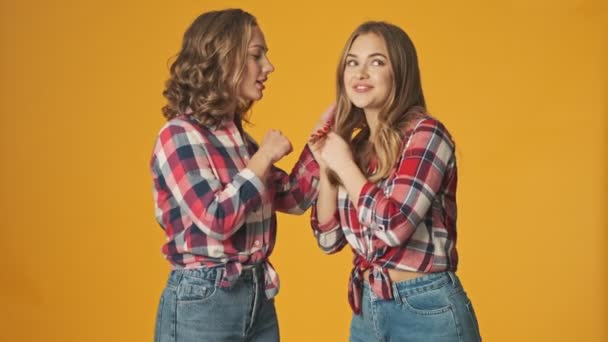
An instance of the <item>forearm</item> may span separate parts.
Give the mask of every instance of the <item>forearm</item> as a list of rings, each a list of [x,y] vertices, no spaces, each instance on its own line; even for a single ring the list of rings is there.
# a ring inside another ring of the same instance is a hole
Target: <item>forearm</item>
[[[317,218],[318,222],[327,222],[331,220],[334,216],[337,209],[337,193],[338,195],[337,187],[331,184],[326,172],[323,168],[320,172],[319,195],[318,195],[316,208]]]
[[[260,150],[258,150],[251,158],[248,163],[246,167],[252,170],[255,175],[262,179],[264,179],[268,172],[272,164],[272,160],[267,154]]]
[[[363,187],[367,182],[367,178],[363,174],[357,165],[352,160],[342,166],[336,168],[335,172],[337,173],[345,188],[349,195],[349,197],[354,206],[357,207],[360,194]]]
[[[275,190],[274,203],[277,211],[298,215],[303,214],[312,204],[317,197],[319,189],[319,165],[312,155],[308,147],[304,147],[298,161],[289,174],[280,169],[272,166],[270,180],[273,184]]]

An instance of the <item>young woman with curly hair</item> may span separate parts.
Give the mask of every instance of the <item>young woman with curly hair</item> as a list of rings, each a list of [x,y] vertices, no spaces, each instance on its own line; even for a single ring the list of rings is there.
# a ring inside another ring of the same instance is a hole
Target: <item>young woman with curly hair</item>
[[[265,82],[274,68],[267,56],[268,49],[262,32],[253,15],[238,9],[205,12],[195,20],[184,34],[182,48],[171,68],[164,95],[168,101],[162,112],[168,121],[158,134],[151,162],[157,220],[165,232],[167,241],[161,250],[172,268],[160,301],[155,330],[156,341],[279,341],[279,331],[273,298],[279,290],[279,279],[269,260],[276,238],[276,211],[301,215],[311,204],[318,192],[319,168],[307,145],[289,175],[272,165],[292,151],[290,141],[277,130],[270,130],[259,145],[242,129],[245,115],[254,102],[262,98]]]
[[[350,341],[480,341],[477,322],[472,305],[455,273],[458,263],[456,247],[456,194],[457,174],[455,145],[446,127],[427,112],[415,48],[407,34],[397,26],[384,22],[367,22],[357,28],[346,43],[337,72],[337,107],[333,131],[319,142],[321,175],[319,196],[311,214],[311,223],[320,247],[327,253],[336,253],[349,244],[354,254],[354,264],[349,283],[349,301],[354,313],[351,322]]]

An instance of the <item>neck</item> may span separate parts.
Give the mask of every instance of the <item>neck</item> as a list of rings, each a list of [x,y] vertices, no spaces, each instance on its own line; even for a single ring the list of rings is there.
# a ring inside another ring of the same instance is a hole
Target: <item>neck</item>
[[[375,137],[376,131],[378,124],[378,115],[379,115],[378,111],[370,110],[365,110],[365,116],[367,124],[370,130],[370,135],[369,140],[371,141]]]

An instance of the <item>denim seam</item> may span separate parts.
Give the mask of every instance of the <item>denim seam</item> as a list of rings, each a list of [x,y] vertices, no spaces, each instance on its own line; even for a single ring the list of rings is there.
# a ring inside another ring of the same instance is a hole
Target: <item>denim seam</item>
[[[372,317],[372,323],[374,330],[374,334],[377,340],[378,341],[382,341],[382,337],[380,335],[380,330],[377,324],[377,312],[376,307],[377,309],[377,304],[373,297],[372,299],[373,293],[370,288],[370,306]]]
[[[459,321],[456,316],[455,311],[455,309],[453,309],[453,304],[450,304],[451,312],[452,319],[455,325],[458,338],[460,342],[465,342],[463,339],[462,329]]]
[[[465,342],[464,339],[462,325],[460,321],[457,316],[458,315],[454,315],[453,318],[457,328],[457,332],[459,337],[460,342]],[[452,302],[451,306],[453,307],[454,306],[453,301],[454,301],[453,297],[461,293],[465,293],[463,288],[460,286],[456,286],[453,291],[449,293],[448,297],[451,302]],[[467,310],[468,312],[468,307]],[[469,315],[470,317],[470,312]]]
[[[254,287],[250,293],[253,295],[247,302],[250,307],[250,313],[247,314],[244,318],[243,322],[242,335],[245,340],[247,336],[249,331],[252,324],[251,319],[254,308],[251,308],[252,304],[252,302],[255,302],[255,289]],[[247,286],[245,281],[244,286]]]
[[[448,292],[448,296],[450,299],[455,296],[460,294],[463,293],[466,295],[466,293],[462,287],[455,287]]]
[[[403,300],[401,295],[395,283],[393,283],[392,286],[393,295],[393,299],[399,304],[402,304]]]
[[[473,324],[473,326],[475,329],[475,333],[477,340],[477,341],[481,341],[481,338],[478,323],[474,315],[472,310],[473,310],[471,301],[467,300],[465,304],[467,312],[469,318]]]
[[[206,302],[210,300],[215,296],[218,291],[218,287],[214,286],[208,286],[212,288],[210,292],[205,286],[205,292],[202,298],[190,299],[180,299],[177,295],[178,291],[176,291],[176,302],[178,303],[191,304],[198,303],[202,303]],[[183,284],[179,286],[190,286],[188,287],[196,286],[200,286],[202,285],[187,284]]]
[[[246,336],[250,333],[254,326],[256,322],[255,322],[257,318],[257,307],[259,303],[260,298],[259,294],[260,290],[260,286],[259,282],[258,275],[254,273],[253,275],[254,279],[253,294],[253,298],[252,309],[250,317],[250,322],[248,327],[246,331]]]
[[[207,277],[199,277],[189,274],[180,274],[178,286],[176,288],[176,304],[182,303],[186,304],[195,303],[202,303],[208,301],[215,296],[219,288],[214,280]],[[197,287],[201,287],[205,289],[201,298],[187,299],[180,299],[180,295],[187,289],[188,294],[192,293],[192,289],[196,289]],[[211,286],[209,283],[203,285],[197,284],[192,284],[188,282],[188,279],[192,279],[194,281],[204,281],[211,282]],[[184,290],[180,294],[180,289]]]
[[[170,335],[171,337],[172,342],[176,342],[177,340],[177,293],[175,290],[174,296],[175,294],[174,306],[172,312],[172,330]]]
[[[406,297],[410,295],[413,295],[422,293],[430,291],[441,288],[449,282],[448,279],[439,279],[429,284],[419,287],[404,290],[405,294],[399,294],[403,297]],[[398,282],[396,283],[397,287],[400,283]]]
[[[404,306],[411,312],[417,315],[427,316],[431,316],[435,315],[442,314],[449,311],[453,311],[452,304],[450,304],[442,308],[430,310],[422,310],[414,308],[407,300],[407,296],[405,296],[402,300]]]
[[[156,327],[157,331],[157,335],[155,339],[155,342],[160,342],[162,334],[162,320],[164,308],[164,295],[163,293],[160,300],[159,311],[157,319],[157,325]]]

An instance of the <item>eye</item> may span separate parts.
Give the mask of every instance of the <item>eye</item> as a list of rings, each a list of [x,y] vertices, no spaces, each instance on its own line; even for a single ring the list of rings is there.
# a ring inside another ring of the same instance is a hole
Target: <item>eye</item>
[[[371,61],[371,65],[374,66],[384,66],[385,64],[385,62],[383,60],[379,59],[375,59]]]
[[[352,59],[346,61],[346,66],[351,67],[357,66],[358,64],[356,60]]]
[[[253,60],[258,61],[263,58],[266,52],[263,49],[256,47],[255,48],[249,49],[248,52],[249,55]]]

